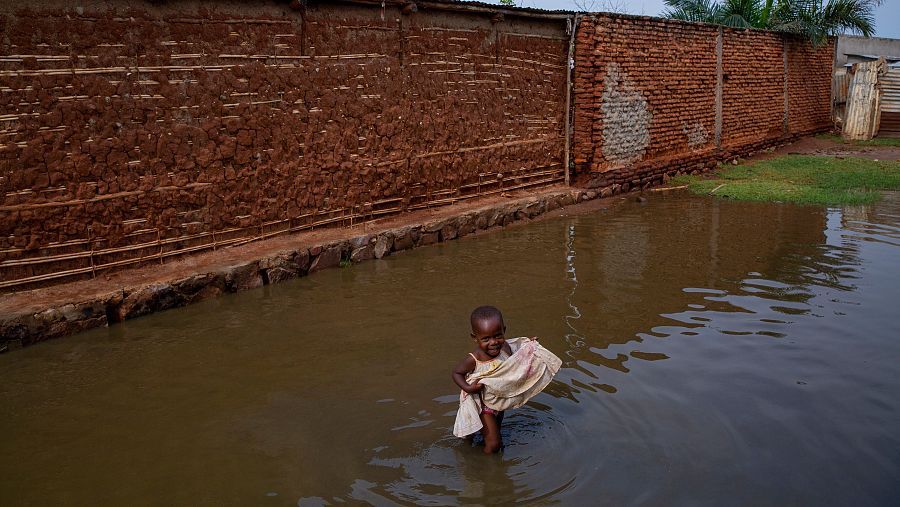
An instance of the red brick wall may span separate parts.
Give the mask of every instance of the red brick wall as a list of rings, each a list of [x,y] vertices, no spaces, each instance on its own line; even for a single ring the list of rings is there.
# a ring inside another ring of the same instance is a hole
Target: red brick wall
[[[0,228],[0,282],[68,271],[90,277],[92,267],[210,247],[312,225],[365,220],[387,213],[491,190],[503,188],[561,181],[567,46],[565,20],[528,21],[510,16],[495,24],[489,16],[424,10],[404,16],[396,6],[315,5],[302,12],[292,11],[285,2],[173,2],[111,1],[100,7],[75,7],[70,1],[46,0],[0,9]],[[27,264],[36,257],[51,261]]]
[[[594,125],[598,118],[594,107],[596,100],[594,96],[595,59],[595,28],[593,18],[586,17],[581,19],[577,26],[575,39],[574,58],[574,68],[571,72],[573,109],[572,130],[571,163],[577,171],[584,173],[589,171],[593,160],[594,130]]]
[[[804,41],[788,38],[785,42],[788,52],[788,72],[789,126],[791,133],[807,133],[831,127],[832,123],[830,106],[831,100],[831,81],[836,39],[831,39],[826,43],[814,48]]]
[[[762,31],[723,29],[723,70],[722,147],[737,147],[783,136],[784,132],[784,50],[780,34]]]
[[[756,30],[736,30],[693,23],[623,15],[598,15],[583,17],[578,28],[574,84],[575,112],[573,157],[580,181],[592,187],[601,187],[612,192],[658,183],[673,174],[713,168],[718,161],[740,156],[801,134],[830,127],[830,73],[833,51],[832,43],[814,50],[807,42],[793,41],[780,34]],[[788,124],[785,128],[785,51],[787,55]],[[717,117],[717,93],[721,93],[721,115]]]
[[[630,166],[639,161],[711,149],[714,141],[717,27],[650,18],[596,16],[585,18],[580,24],[578,32],[578,51],[575,78],[576,102],[576,131],[574,157],[578,168],[602,172]]]

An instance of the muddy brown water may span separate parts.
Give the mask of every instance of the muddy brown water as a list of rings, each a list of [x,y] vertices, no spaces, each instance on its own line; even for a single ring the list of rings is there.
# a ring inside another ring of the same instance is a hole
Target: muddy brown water
[[[731,203],[673,193],[588,214],[550,219],[455,241],[155,315],[0,356],[0,503],[4,505],[160,505],[495,504],[516,501],[569,505],[896,505],[900,499],[900,339],[896,324],[900,284],[900,194],[871,207],[826,209],[773,204]],[[536,335],[565,362],[555,381],[526,407],[506,413],[503,454],[487,457],[450,434],[458,399],[449,370],[470,348],[466,325],[469,310],[487,302],[504,310],[509,335]]]

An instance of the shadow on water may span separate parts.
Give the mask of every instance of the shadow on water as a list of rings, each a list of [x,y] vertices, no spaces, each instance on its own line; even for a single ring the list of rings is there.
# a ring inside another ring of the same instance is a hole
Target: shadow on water
[[[900,243],[900,197],[893,193],[875,207],[831,209],[717,201],[684,195],[656,196],[645,204],[627,203],[613,210],[548,220],[405,253],[393,257],[160,314],[0,357],[0,391],[5,401],[0,488],[2,504],[218,504],[327,505],[345,502],[381,505],[507,503],[520,500],[548,504],[890,503],[900,497],[900,450],[900,345],[891,332],[900,278],[896,265]],[[458,404],[448,369],[469,350],[467,314],[474,307],[489,302],[503,309],[511,335],[536,335],[565,362],[555,381],[525,407],[508,412],[503,426],[504,450],[499,456],[483,456],[479,448],[449,435]]]

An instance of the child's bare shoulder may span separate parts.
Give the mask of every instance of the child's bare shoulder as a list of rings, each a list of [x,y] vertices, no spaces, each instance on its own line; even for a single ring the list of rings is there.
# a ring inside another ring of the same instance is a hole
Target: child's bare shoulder
[[[463,372],[468,373],[474,371],[476,364],[476,359],[471,353],[467,353],[464,357],[457,365],[455,369],[458,372]]]

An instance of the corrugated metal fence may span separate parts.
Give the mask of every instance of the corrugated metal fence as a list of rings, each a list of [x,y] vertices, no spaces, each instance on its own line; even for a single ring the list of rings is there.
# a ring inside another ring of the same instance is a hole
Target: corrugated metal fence
[[[833,121],[837,124],[842,125],[846,116],[846,107],[848,95],[848,91],[851,77],[845,68],[835,70],[833,77],[832,85],[833,115]]]
[[[880,59],[875,61],[859,63],[854,65],[850,73],[851,79],[848,89],[846,112],[842,130],[842,137],[847,140],[870,140],[878,130],[881,94],[879,88],[879,82],[885,70],[884,60]]]
[[[880,137],[900,137],[900,69],[892,69],[884,74],[880,79],[881,91],[881,114],[879,131],[877,135]]]

